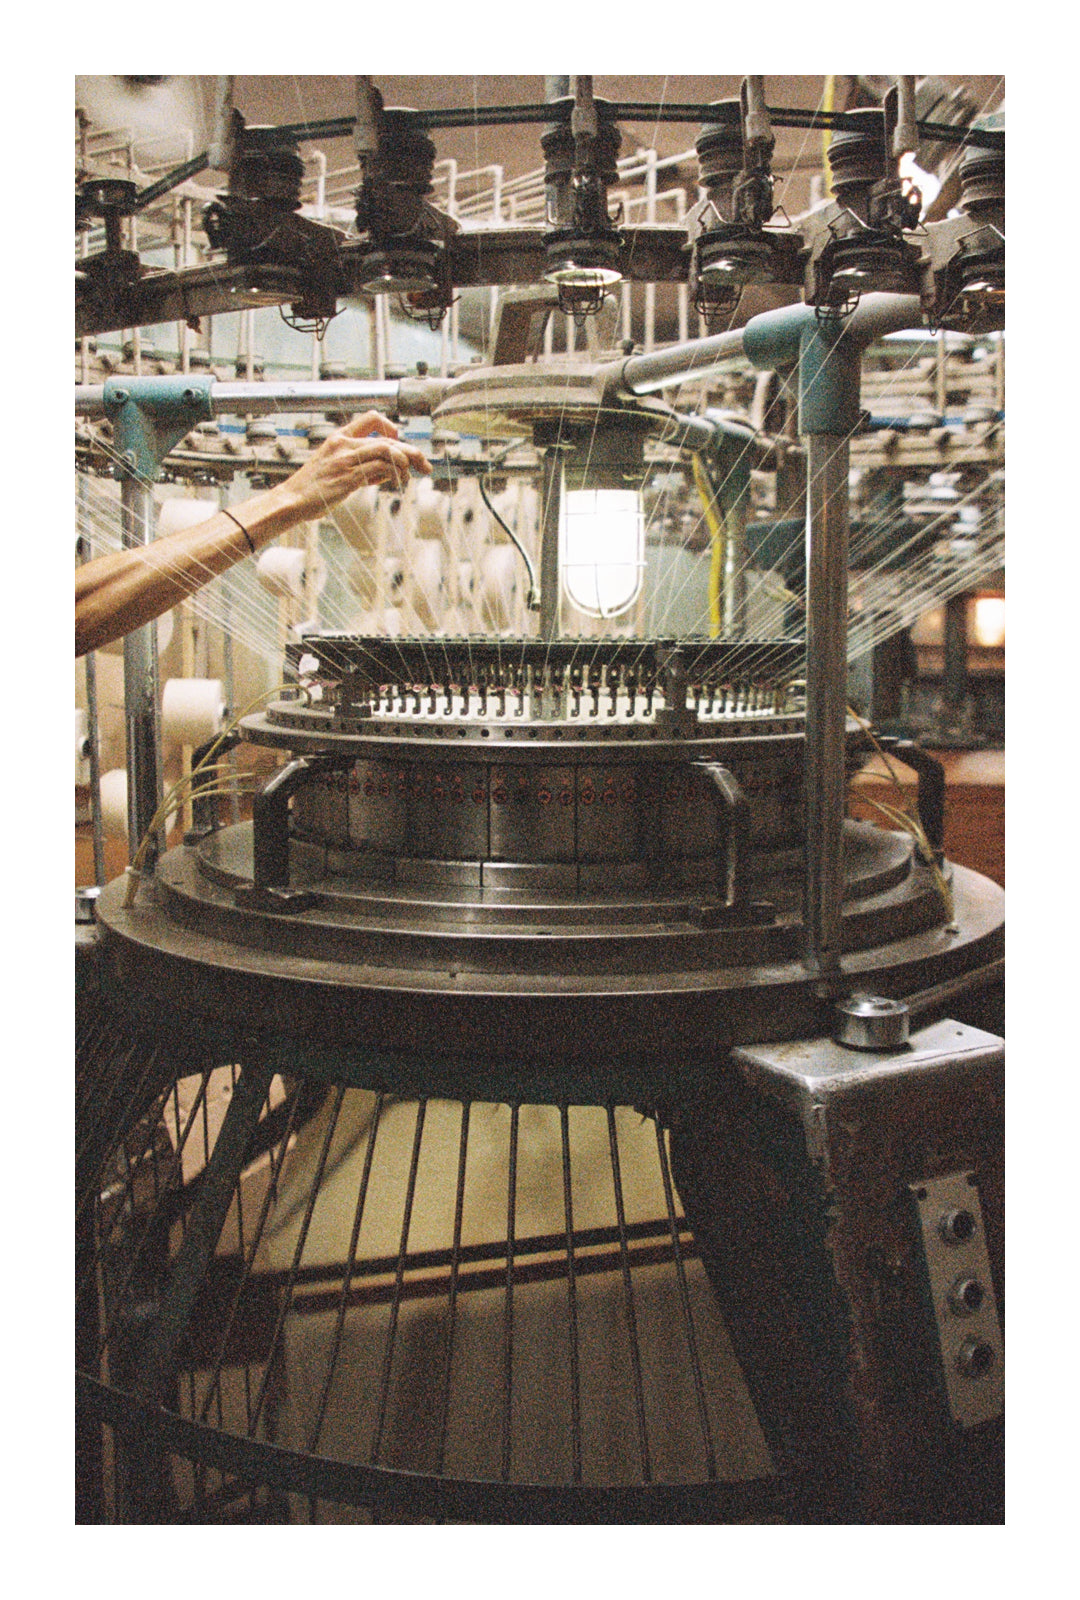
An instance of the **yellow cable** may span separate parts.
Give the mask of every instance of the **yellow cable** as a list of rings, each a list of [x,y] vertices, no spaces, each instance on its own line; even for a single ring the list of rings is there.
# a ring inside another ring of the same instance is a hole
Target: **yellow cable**
[[[691,457],[695,484],[702,504],[706,521],[711,537],[711,554],[708,591],[710,630],[710,636],[714,638],[719,636],[721,624],[720,593],[725,551],[724,521],[718,516],[711,485],[699,455],[695,453]]]

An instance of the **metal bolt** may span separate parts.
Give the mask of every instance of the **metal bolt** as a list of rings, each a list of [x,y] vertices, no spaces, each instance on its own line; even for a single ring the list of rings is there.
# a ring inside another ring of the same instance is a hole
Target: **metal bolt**
[[[993,1347],[984,1340],[972,1337],[965,1340],[961,1346],[956,1359],[958,1368],[963,1375],[973,1380],[981,1377],[991,1370],[995,1362],[995,1353]]]
[[[944,1242],[953,1246],[969,1242],[975,1231],[975,1219],[971,1211],[964,1209],[955,1209],[942,1214],[937,1228]]]
[[[953,1284],[948,1297],[949,1306],[956,1315],[963,1316],[974,1315],[981,1307],[985,1297],[983,1287],[975,1277],[961,1277]]]

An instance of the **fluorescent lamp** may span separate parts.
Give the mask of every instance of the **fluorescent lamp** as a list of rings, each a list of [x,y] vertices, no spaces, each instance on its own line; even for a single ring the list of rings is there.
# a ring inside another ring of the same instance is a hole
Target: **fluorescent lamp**
[[[560,509],[560,566],[565,594],[575,608],[589,615],[606,618],[622,614],[632,605],[641,591],[644,567],[644,515],[640,493],[636,489],[618,488],[564,489]]]

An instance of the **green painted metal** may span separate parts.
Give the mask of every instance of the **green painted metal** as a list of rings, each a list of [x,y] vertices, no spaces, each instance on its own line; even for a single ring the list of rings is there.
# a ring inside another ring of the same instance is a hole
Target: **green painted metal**
[[[821,315],[813,306],[797,305],[752,317],[744,330],[744,348],[758,370],[783,370],[798,366],[798,433],[846,436],[857,428],[860,412],[859,400],[863,341],[849,335],[845,318]]]
[[[714,424],[716,432],[710,454],[716,470],[718,483],[717,500],[724,510],[745,509],[749,499],[751,475],[751,451],[755,441],[755,435],[752,429],[721,418],[709,418]]]
[[[198,422],[212,420],[211,392],[214,380],[210,375],[180,374],[149,378],[118,376],[108,379],[104,386],[103,404],[114,431],[114,445],[128,474],[144,482],[154,481],[167,454]]]

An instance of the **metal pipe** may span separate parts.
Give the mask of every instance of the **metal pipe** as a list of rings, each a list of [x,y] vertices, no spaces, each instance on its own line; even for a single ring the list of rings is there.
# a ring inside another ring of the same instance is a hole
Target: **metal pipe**
[[[561,496],[562,461],[558,449],[549,449],[544,453],[542,490],[540,600],[539,633],[542,638],[553,639],[558,634],[560,605],[559,542]]]
[[[967,593],[949,596],[945,603],[943,665],[943,696],[946,713],[951,721],[961,717],[968,695],[967,639]]]
[[[289,407],[296,411],[347,410],[352,405],[385,405],[396,409],[402,386],[398,380],[332,380],[292,382],[215,382],[211,385],[209,399],[215,415],[261,415],[276,414]],[[104,385],[75,386],[75,415],[91,419],[105,416]]]
[[[914,154],[918,147],[918,129],[916,95],[916,78],[912,75],[899,75],[897,81],[897,119],[893,134],[892,155],[898,158],[905,154]]]
[[[919,296],[872,293],[863,296],[845,324],[844,331],[845,337],[864,347],[889,333],[918,329],[924,326],[924,313]]]
[[[96,659],[96,652],[90,651],[84,658],[85,680],[87,707],[92,835],[95,884],[101,886],[106,882],[103,821],[100,792],[100,761],[98,737],[98,713]]]
[[[674,384],[690,376],[707,377],[719,370],[723,363],[745,355],[742,328],[703,339],[675,345],[647,354],[628,358],[622,366],[621,383],[634,394],[646,394]]]
[[[105,883],[104,831],[101,802],[100,776],[99,724],[97,690],[96,653],[91,651],[85,655],[84,662],[88,730],[91,822],[93,842],[94,882],[99,886]],[[88,528],[85,538],[85,559],[90,560],[94,554],[92,534],[89,529],[89,518],[86,509],[86,476],[80,473],[78,477],[78,502],[80,523]]]
[[[132,860],[142,840],[150,833],[151,823],[162,802],[159,717],[157,628],[156,621],[126,633],[123,643],[129,855]],[[121,529],[123,549],[131,549],[147,545],[153,537],[155,511],[151,487],[128,474],[121,484]],[[164,828],[159,825],[154,839],[148,847],[148,868],[164,845]]]
[[[736,329],[706,338],[673,345],[649,354],[631,357],[622,365],[621,380],[624,387],[637,395],[653,392],[691,376],[705,378],[720,370],[727,361],[746,356],[745,329]],[[870,294],[863,297],[844,325],[844,337],[862,348],[887,334],[923,327],[923,312],[919,297],[884,294]],[[752,319],[750,326],[759,326],[764,331],[779,317],[798,318],[814,315],[808,307],[793,306]]]
[[[235,77],[226,75],[216,77],[211,139],[208,154],[212,170],[225,171],[231,131]]]
[[[655,344],[656,290],[655,283],[647,281],[644,292],[644,329],[643,344],[645,352],[652,352]],[[646,157],[646,220],[649,225],[655,225],[656,219],[657,174],[655,150],[649,150]]]
[[[848,506],[849,446],[847,436],[816,433],[808,435],[806,652],[807,656],[805,769],[805,853],[804,909],[805,961],[823,978],[836,977],[840,971],[842,901],[844,884],[842,848],[846,779],[845,742],[846,722],[848,560],[849,529]]]
[[[745,632],[747,623],[747,580],[746,501],[740,497],[724,508],[724,561],[721,600],[721,627],[724,638],[741,638]]]

